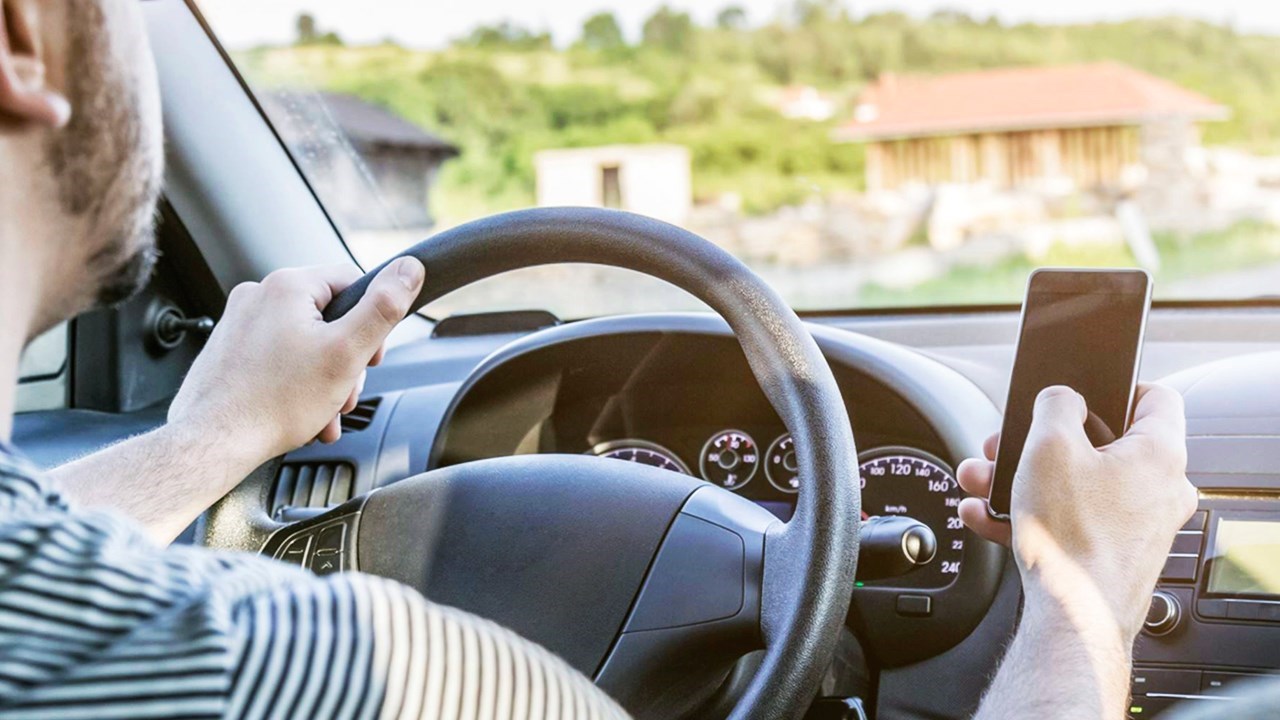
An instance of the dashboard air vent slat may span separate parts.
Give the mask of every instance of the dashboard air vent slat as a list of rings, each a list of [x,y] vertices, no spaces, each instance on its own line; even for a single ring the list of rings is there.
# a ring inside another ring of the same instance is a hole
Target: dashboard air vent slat
[[[341,416],[341,427],[344,432],[355,432],[366,429],[372,423],[381,402],[380,395],[360,401],[351,412]]]
[[[277,475],[271,510],[272,516],[278,518],[285,508],[325,508],[338,505],[351,499],[354,494],[355,469],[346,462],[323,461],[319,462],[284,462]]]

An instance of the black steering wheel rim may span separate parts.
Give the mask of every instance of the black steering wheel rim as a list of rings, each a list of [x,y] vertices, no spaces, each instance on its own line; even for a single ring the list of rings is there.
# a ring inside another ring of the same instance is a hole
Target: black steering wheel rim
[[[412,311],[454,290],[484,278],[523,267],[559,263],[592,263],[631,269],[670,282],[702,300],[729,322],[763,391],[797,442],[802,474],[811,479],[800,492],[794,517],[766,546],[766,572],[761,626],[768,650],[758,672],[734,710],[733,717],[789,717],[804,708],[829,660],[839,629],[847,613],[858,551],[859,494],[857,481],[857,453],[843,399],[824,357],[793,311],[775,291],[736,258],[693,233],[656,220],[624,212],[587,208],[539,208],[497,215],[447,230],[401,253],[421,260],[428,277]],[[340,317],[357,303],[380,266],[335,297],[324,313],[327,321]]]
[[[807,479],[800,492],[794,517],[767,538],[760,624],[766,647],[764,660],[733,711],[731,718],[794,717],[805,709],[829,660],[847,613],[857,557],[860,509],[857,454],[845,404],[826,360],[794,312],[775,291],[736,258],[689,231],[653,219],[624,212],[589,208],[538,208],[497,215],[447,230],[406,250],[369,273],[334,298],[324,313],[326,321],[341,317],[356,304],[380,269],[401,256],[414,256],[426,266],[426,281],[410,312],[454,290],[499,273],[531,266],[561,263],[591,263],[635,270],[674,284],[703,301],[728,321],[762,390],[795,439],[802,473]]]

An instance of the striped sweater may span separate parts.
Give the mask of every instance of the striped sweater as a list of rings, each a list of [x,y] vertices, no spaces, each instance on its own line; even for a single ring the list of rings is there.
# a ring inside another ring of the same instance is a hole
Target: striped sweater
[[[191,547],[157,547],[131,522],[104,512],[78,512],[68,507],[29,463],[0,446],[0,719],[147,718],[283,718],[598,719],[624,718],[626,714],[586,679],[550,653],[485,620],[428,602],[411,590],[388,580],[352,573],[319,578],[295,567],[250,554],[221,552]]]

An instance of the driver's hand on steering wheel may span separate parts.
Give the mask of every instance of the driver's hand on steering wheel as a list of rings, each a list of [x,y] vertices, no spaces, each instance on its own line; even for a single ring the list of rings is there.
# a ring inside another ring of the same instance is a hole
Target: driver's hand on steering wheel
[[[1182,398],[1176,391],[1156,384],[1140,384],[1132,427],[1122,438],[1095,450],[1083,429],[1087,411],[1083,397],[1067,387],[1049,387],[1040,393],[1012,489],[1011,522],[1001,522],[987,515],[986,501],[992,478],[998,435],[991,436],[984,444],[985,459],[970,458],[961,464],[957,473],[960,486],[973,496],[963,500],[958,511],[964,522],[980,536],[1011,546],[1029,599],[1043,591],[1060,603],[1097,601],[1093,609],[1108,610],[1122,635],[1129,643],[1141,628],[1153,590],[1176,533],[1197,507],[1197,492],[1186,477],[1186,433]]]
[[[312,441],[333,442],[341,436],[340,414],[353,410],[363,389],[366,368],[382,361],[384,339],[406,314],[424,282],[425,270],[419,261],[406,256],[380,272],[356,307],[334,323],[325,323],[320,313],[335,295],[362,275],[353,264],[274,271],[259,283],[245,282],[232,290],[221,319],[191,369],[169,409],[169,424],[182,424],[241,457],[253,457],[260,463]]]

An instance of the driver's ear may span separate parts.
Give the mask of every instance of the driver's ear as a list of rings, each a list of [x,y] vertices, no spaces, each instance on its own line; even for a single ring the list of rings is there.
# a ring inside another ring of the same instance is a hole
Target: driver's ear
[[[42,16],[48,17],[46,0],[0,0],[0,121],[0,131],[15,125],[20,127],[33,124],[56,128],[63,126],[68,122],[71,110],[69,103],[63,95],[48,87],[46,79],[47,58],[42,44],[39,24]]]

